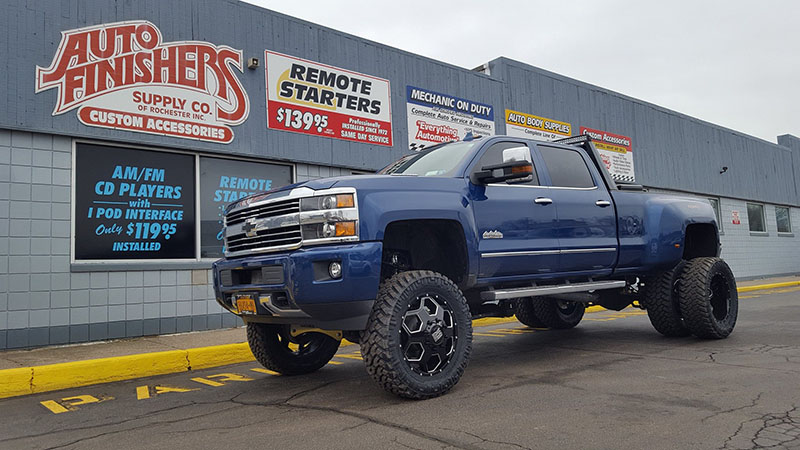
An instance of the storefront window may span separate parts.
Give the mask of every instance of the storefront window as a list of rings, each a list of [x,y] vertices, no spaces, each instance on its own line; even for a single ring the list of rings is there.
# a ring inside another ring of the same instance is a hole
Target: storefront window
[[[750,232],[766,232],[765,220],[764,211],[764,205],[761,204],[747,203],[747,209],[749,228]]]
[[[777,230],[780,233],[791,233],[792,231],[791,225],[790,210],[788,207],[784,207],[776,206],[775,209],[776,212]]]
[[[282,187],[292,182],[292,166],[271,164],[207,157],[200,157],[200,198],[201,220],[201,258],[215,258],[223,256],[222,235],[222,217],[225,206],[243,197],[254,193]]]
[[[708,200],[714,210],[715,215],[719,229],[721,235],[723,231],[723,226],[721,218],[720,204],[719,199],[715,198],[709,198]]]
[[[76,147],[75,182],[75,239],[74,260],[143,260],[195,258],[195,160],[193,155],[152,151],[79,143]]]

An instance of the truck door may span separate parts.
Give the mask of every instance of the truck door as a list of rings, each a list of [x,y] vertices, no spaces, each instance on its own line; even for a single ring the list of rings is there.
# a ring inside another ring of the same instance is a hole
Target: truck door
[[[536,144],[545,166],[550,184],[550,196],[556,209],[557,219],[557,233],[561,250],[559,268],[559,272],[591,272],[596,275],[606,274],[610,272],[616,260],[618,249],[615,209],[610,195],[596,170],[590,170],[590,160],[578,149]]]
[[[534,174],[529,179],[483,185],[471,185],[470,189],[478,234],[480,258],[479,277],[486,278],[556,272],[558,263],[558,244],[554,229],[556,217],[555,209],[547,197],[550,190],[539,185],[539,176],[534,163]],[[504,150],[524,147],[526,156],[530,161],[530,148],[522,141],[500,141],[490,145],[470,170],[476,171],[483,167],[502,163]]]

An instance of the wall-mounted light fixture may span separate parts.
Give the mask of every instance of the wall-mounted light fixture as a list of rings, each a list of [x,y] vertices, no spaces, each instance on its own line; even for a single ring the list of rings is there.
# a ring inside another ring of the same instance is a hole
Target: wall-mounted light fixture
[[[727,172],[728,171],[728,167],[727,166],[723,166],[720,172],[720,174],[723,174]]]
[[[254,70],[259,66],[259,62],[258,58],[249,58],[247,61],[247,65],[248,69]]]

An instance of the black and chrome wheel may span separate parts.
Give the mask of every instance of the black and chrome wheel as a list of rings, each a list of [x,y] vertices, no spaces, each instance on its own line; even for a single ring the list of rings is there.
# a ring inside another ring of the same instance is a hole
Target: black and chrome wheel
[[[299,375],[316,371],[328,363],[335,354],[341,342],[323,333],[309,332],[292,337],[289,325],[274,325],[255,323],[247,323],[247,336],[249,345],[257,361],[266,368],[287,375]]]
[[[424,293],[417,296],[410,303],[408,309],[403,317],[400,346],[403,351],[405,360],[414,372],[420,375],[427,376],[435,375],[445,369],[450,362],[455,351],[455,344],[458,338],[457,328],[450,307],[445,300],[437,294]]]
[[[472,336],[471,317],[463,295],[456,285],[443,275],[429,271],[407,271],[393,276],[382,284],[367,327],[362,335],[361,350],[368,372],[386,390],[400,396],[415,399],[431,398],[446,393],[458,382],[468,362]]]
[[[698,257],[690,260],[686,263],[679,288],[680,311],[686,326],[694,335],[701,338],[714,339],[726,338],[734,329],[738,316],[738,294],[735,279],[730,268],[723,259],[712,257]]]
[[[568,301],[553,298],[543,297],[535,297],[530,300],[536,316],[545,326],[555,329],[567,329],[572,328],[578,325],[582,319],[585,311],[585,304],[580,302]]]

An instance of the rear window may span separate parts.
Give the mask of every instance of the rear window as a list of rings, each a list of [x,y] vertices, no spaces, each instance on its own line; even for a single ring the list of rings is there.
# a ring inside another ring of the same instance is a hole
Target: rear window
[[[538,146],[550,176],[553,187],[594,188],[595,183],[583,158],[577,151],[573,150],[543,146]]]

